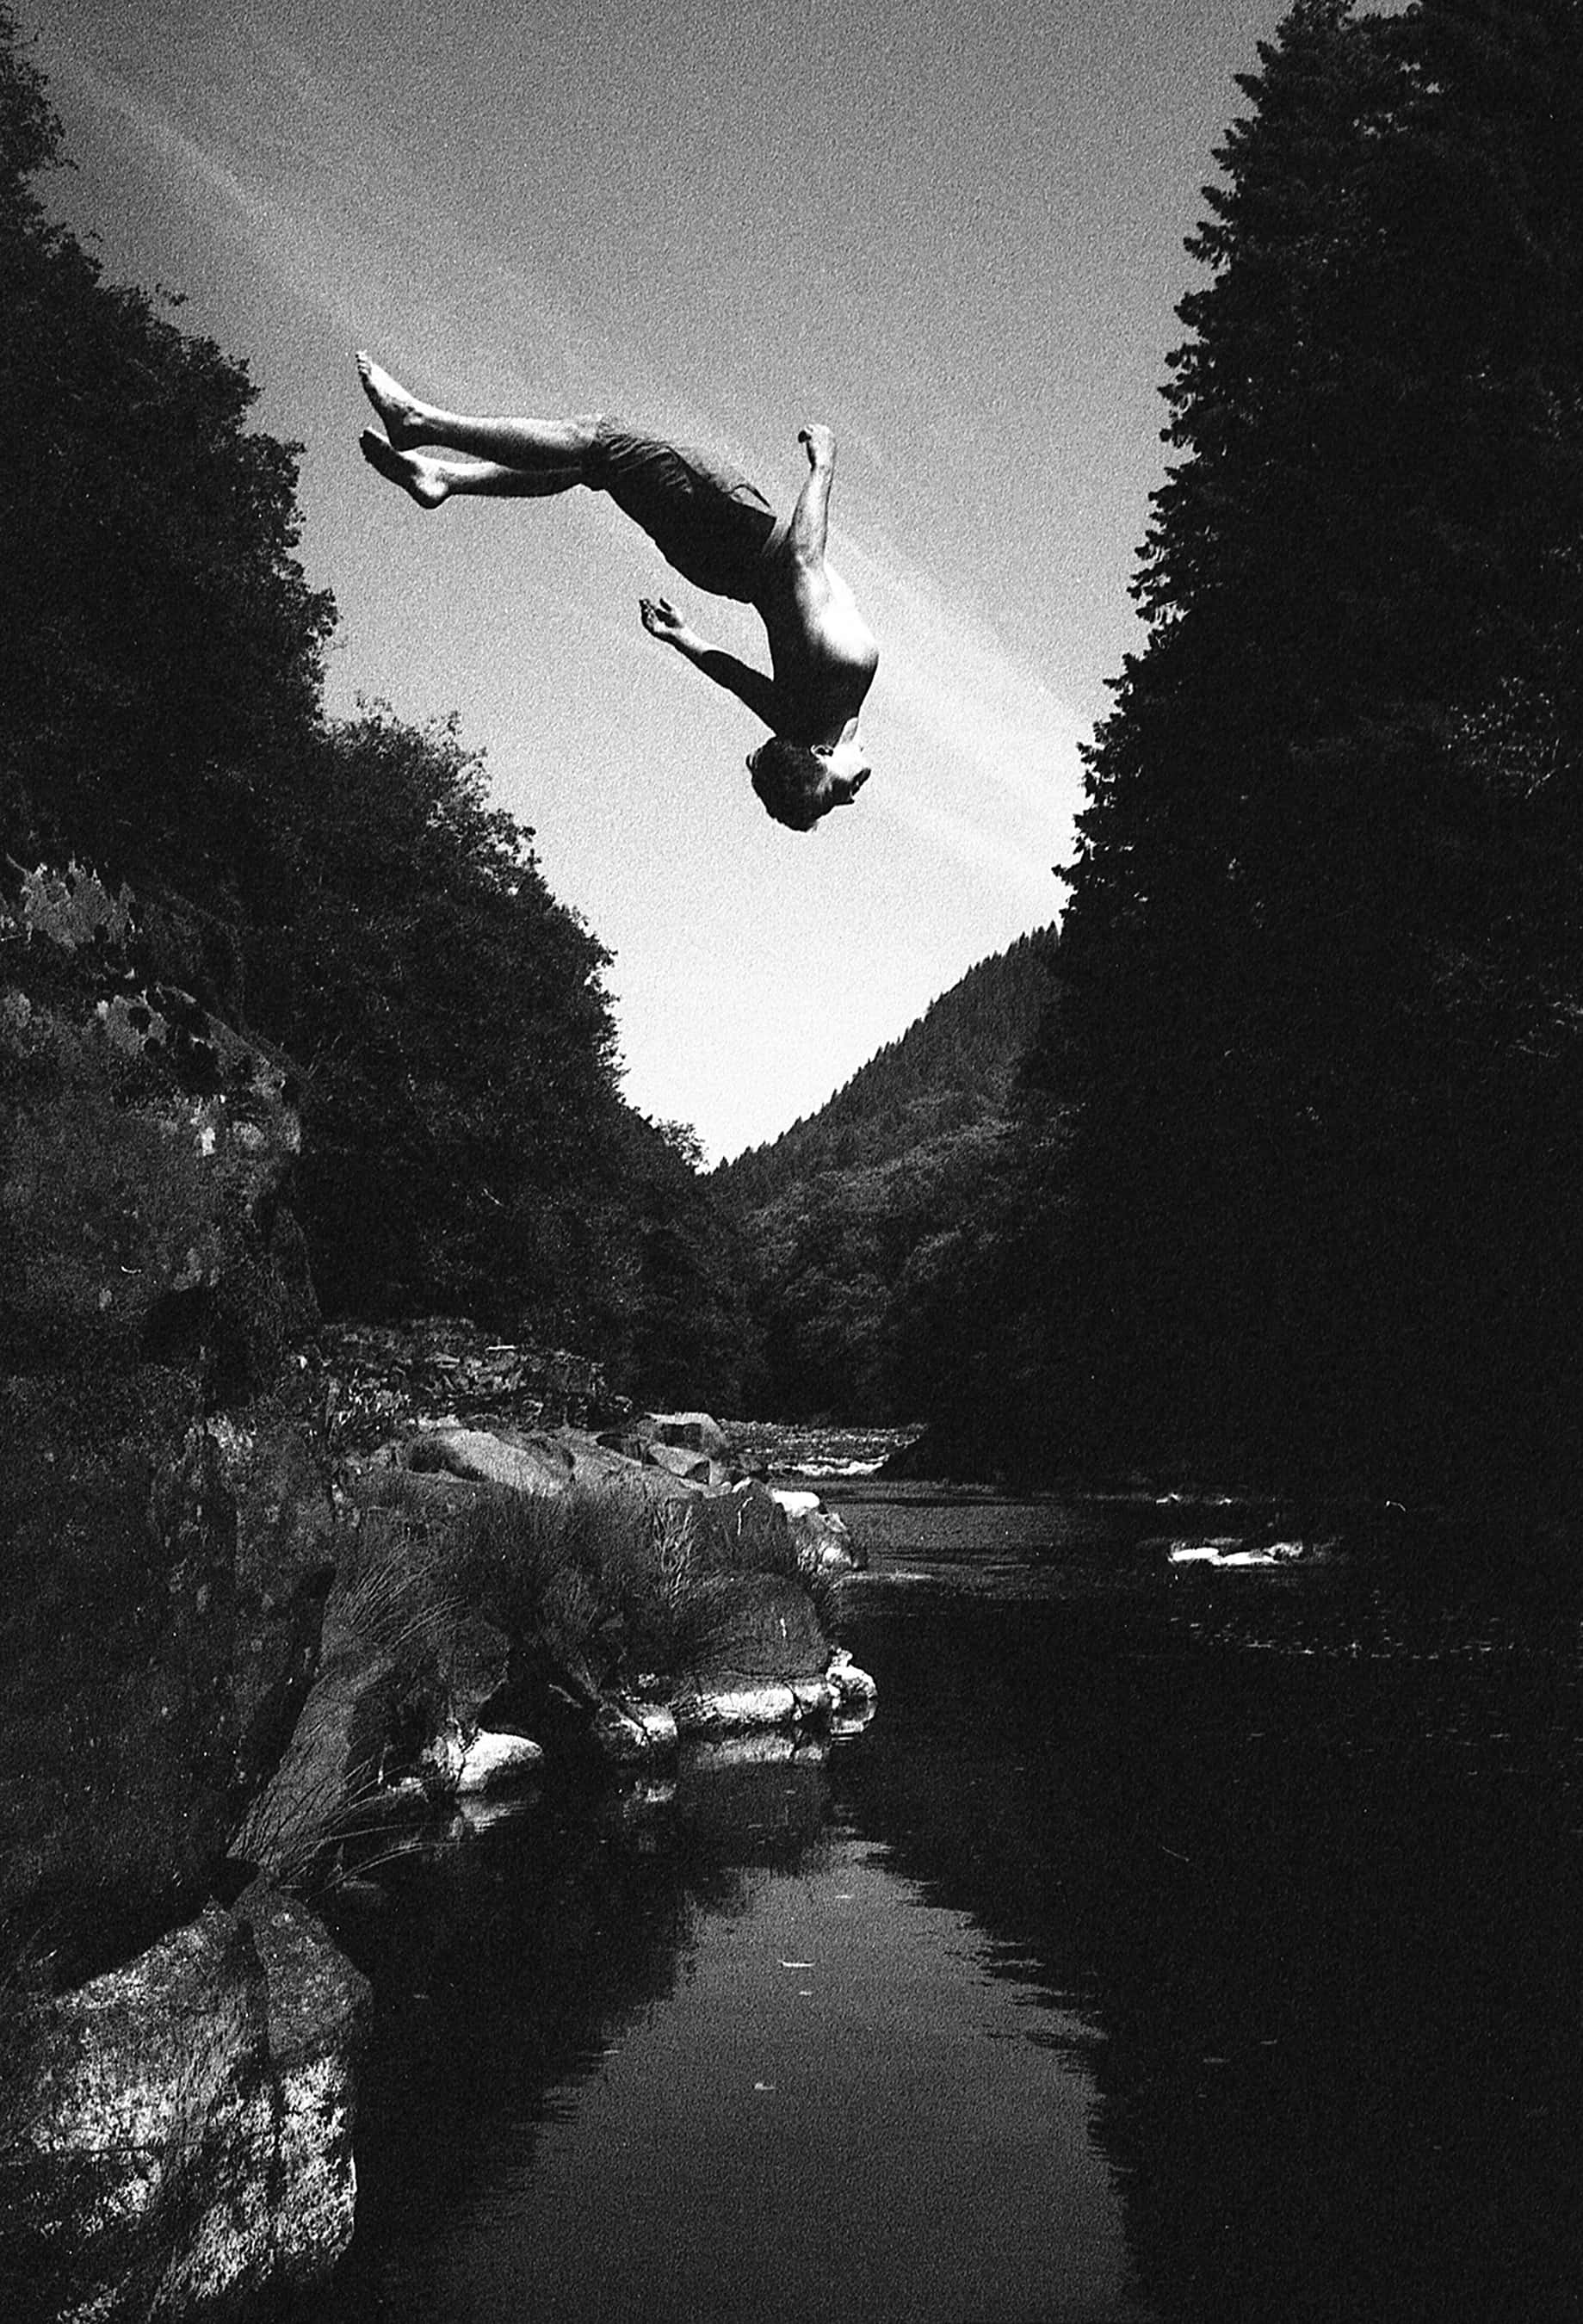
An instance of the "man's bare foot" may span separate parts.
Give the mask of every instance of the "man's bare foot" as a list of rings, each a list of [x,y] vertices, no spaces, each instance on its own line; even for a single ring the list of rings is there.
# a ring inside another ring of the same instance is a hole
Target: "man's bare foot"
[[[450,486],[439,464],[396,448],[372,429],[364,429],[358,438],[363,456],[380,475],[406,491],[419,506],[431,510],[446,497]]]
[[[409,450],[428,439],[424,423],[428,409],[370,357],[365,350],[358,350],[355,358],[363,387],[383,424],[389,442],[399,450]]]
[[[828,426],[818,423],[812,423],[799,429],[798,439],[806,448],[811,467],[816,467],[833,459],[835,446],[833,432]]]

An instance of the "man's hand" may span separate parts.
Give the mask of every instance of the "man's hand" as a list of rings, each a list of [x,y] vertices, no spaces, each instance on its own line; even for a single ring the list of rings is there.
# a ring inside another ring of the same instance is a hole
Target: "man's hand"
[[[640,617],[644,627],[650,634],[663,642],[679,648],[688,641],[689,634],[686,622],[674,607],[666,600],[650,600],[640,599]]]
[[[810,423],[798,430],[798,441],[805,447],[811,468],[832,463],[834,457],[835,441],[833,430],[827,426],[820,423]]]

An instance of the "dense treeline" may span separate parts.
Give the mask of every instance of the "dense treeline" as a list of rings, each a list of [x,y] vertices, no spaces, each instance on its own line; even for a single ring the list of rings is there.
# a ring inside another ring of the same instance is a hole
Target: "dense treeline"
[[[952,1287],[998,1212],[1003,1122],[1014,1074],[1052,991],[1054,931],[1033,933],[974,968],[896,1041],[886,1045],[815,1115],[722,1168],[715,1180],[741,1227],[741,1262],[759,1348],[747,1390],[755,1408],[772,1414],[899,1421],[925,1407],[934,1389]]]
[[[1089,803],[1061,951],[1062,998],[1035,1049],[1008,1178],[1015,1226],[956,1286],[964,1359],[941,1398],[960,1437],[1026,1465],[1183,1462],[1411,1493],[1575,1495],[1583,1399],[1583,13],[1573,0],[1427,0],[1395,17],[1360,16],[1346,0],[1300,0],[1249,76],[1191,254],[1211,272],[1178,310],[1189,331],[1165,390],[1172,453],[1134,589],[1148,627],[1089,755]]]
[[[256,392],[244,367],[178,326],[139,290],[112,286],[76,237],[47,221],[37,184],[60,159],[60,131],[8,10],[0,5],[0,374],[10,442],[5,540],[0,555],[0,849],[14,867],[81,860],[137,893],[147,942],[210,1002],[285,1050],[302,1070],[307,1137],[299,1200],[320,1297],[331,1313],[453,1310],[607,1355],[617,1376],[649,1397],[734,1396],[746,1327],[688,1135],[648,1124],[621,1102],[604,951],[545,885],[527,830],[488,803],[483,768],[451,725],[416,731],[380,707],[336,722],[322,708],[323,659],[336,612],[297,562],[296,448],[245,426]]]

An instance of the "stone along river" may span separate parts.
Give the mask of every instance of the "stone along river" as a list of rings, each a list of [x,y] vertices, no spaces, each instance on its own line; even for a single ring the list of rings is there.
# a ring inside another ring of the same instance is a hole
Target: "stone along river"
[[[1583,2318],[1583,1719],[1576,1583],[1552,1575],[1518,1582],[1442,1550],[1429,1574],[1401,1553],[1264,1572],[1169,1565],[1142,1508],[1007,1500],[852,1479],[824,1489],[870,1547],[871,1568],[847,1586],[845,1639],[881,1688],[874,1722],[824,1757],[682,1766],[673,1792],[536,1803],[391,1871],[384,1905],[361,1932],[382,1999],[360,2145],[361,2225],[350,2263],[312,2312],[327,2323],[504,2324],[504,2319],[755,2324],[820,2315],[859,2324],[1471,2320]]]

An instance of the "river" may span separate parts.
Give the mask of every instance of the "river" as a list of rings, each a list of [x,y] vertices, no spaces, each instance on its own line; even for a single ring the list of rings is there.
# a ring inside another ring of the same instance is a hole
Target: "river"
[[[1431,2324],[1583,2318],[1583,1718],[1577,1583],[1551,1575],[1492,1583],[1486,1563],[1442,1553],[1429,1572],[1397,1554],[1264,1572],[1169,1566],[1155,1514],[1124,1504],[1011,1501],[851,1478],[824,1483],[872,1558],[846,1590],[845,1640],[881,1688],[872,1725],[822,1757],[684,1768],[670,1794],[541,1800],[389,1873],[386,1905],[359,1930],[382,1998],[359,2150],[361,2227],[349,2265],[311,2311],[327,2324],[494,2324],[529,2317],[553,2324],[767,2324],[818,2314],[859,2324]]]

